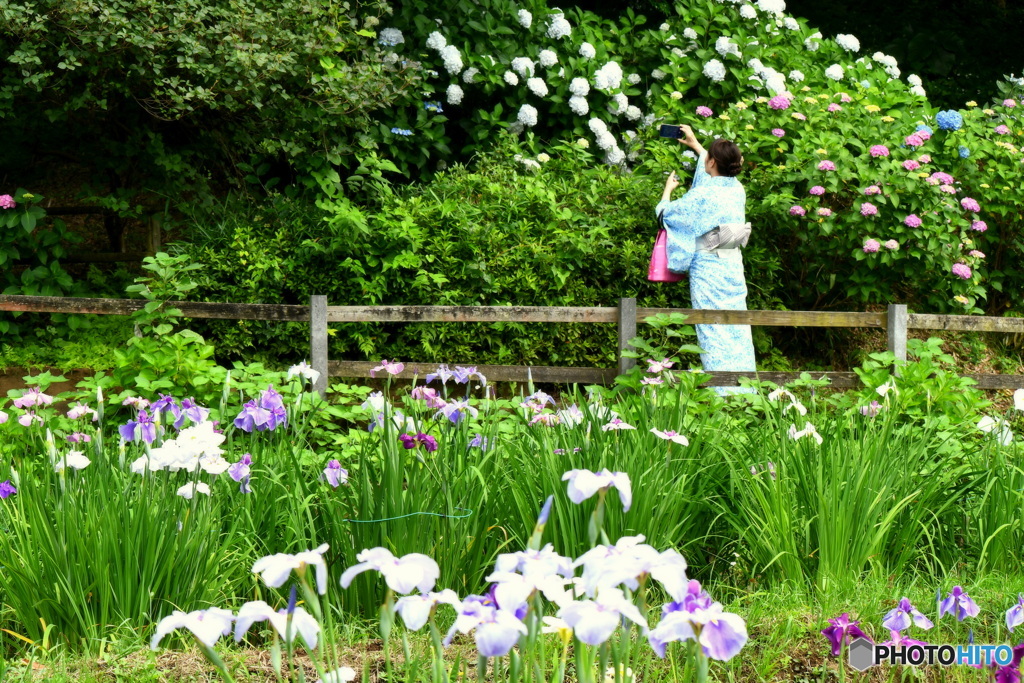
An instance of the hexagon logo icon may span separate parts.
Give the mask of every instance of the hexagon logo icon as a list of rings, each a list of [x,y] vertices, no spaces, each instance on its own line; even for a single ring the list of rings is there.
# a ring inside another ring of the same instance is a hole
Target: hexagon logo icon
[[[865,638],[858,638],[851,643],[848,649],[848,660],[851,667],[858,671],[863,672],[874,665],[874,646],[870,641]]]

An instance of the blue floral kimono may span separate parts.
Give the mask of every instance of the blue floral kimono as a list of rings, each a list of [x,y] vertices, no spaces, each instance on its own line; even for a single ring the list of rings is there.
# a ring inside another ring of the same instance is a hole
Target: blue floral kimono
[[[705,169],[706,152],[696,161],[696,173],[690,190],[677,200],[660,202],[656,208],[656,214],[664,211],[664,222],[667,232],[667,252],[669,269],[675,272],[689,272],[691,305],[695,309],[746,310],[746,286],[740,249],[721,252],[697,251],[696,239],[724,223],[745,223],[745,190],[735,177],[709,176]],[[745,325],[716,325],[702,324],[696,326],[699,346],[705,351],[701,355],[703,369],[709,371],[755,371],[755,361],[750,327]],[[719,394],[748,393],[748,389],[714,387]]]

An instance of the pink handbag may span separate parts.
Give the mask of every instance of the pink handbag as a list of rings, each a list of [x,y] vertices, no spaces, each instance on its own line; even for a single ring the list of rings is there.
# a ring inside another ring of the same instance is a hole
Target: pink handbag
[[[670,271],[668,267],[667,244],[667,232],[663,225],[661,213],[658,217],[659,229],[650,261],[647,280],[655,282],[678,282],[685,279],[686,275]]]

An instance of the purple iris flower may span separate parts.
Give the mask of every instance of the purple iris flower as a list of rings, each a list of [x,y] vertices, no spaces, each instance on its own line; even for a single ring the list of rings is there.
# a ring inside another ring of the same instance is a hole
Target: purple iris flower
[[[964,592],[961,586],[955,586],[947,598],[941,602],[939,609],[939,616],[940,618],[946,614],[955,614],[958,621],[962,621],[968,617],[975,617],[979,614],[980,610],[979,606]]]
[[[438,446],[435,438],[422,432],[418,432],[415,436],[407,434],[400,435],[399,439],[406,449],[413,449],[418,446],[422,445],[425,450],[432,452],[437,450]]]
[[[912,623],[924,629],[929,629],[933,627],[933,623],[923,614],[912,605],[908,598],[902,598],[897,607],[886,614],[883,620],[883,626],[891,631],[902,631],[909,627]]]
[[[828,620],[830,626],[820,632],[832,643],[832,655],[837,656],[840,654],[842,645],[847,644],[858,638],[864,638],[870,640],[858,626],[859,621],[850,621],[848,613],[844,613],[839,616]]]
[[[130,442],[139,439],[151,445],[156,438],[156,425],[146,410],[140,410],[138,414],[137,420],[129,420],[126,424],[119,427],[119,433],[124,440]]]
[[[707,657],[725,662],[738,654],[748,639],[746,624],[738,615],[724,612],[721,604],[712,601],[697,581],[691,581],[682,600],[671,604],[675,608],[668,611],[657,626],[647,634],[650,645],[659,657],[665,658],[667,643],[696,639]]]
[[[244,404],[242,410],[234,421],[236,427],[250,433],[254,430],[261,431],[273,431],[279,426],[287,426],[287,413],[280,395],[271,385],[267,390],[263,391],[258,401],[252,400]]]
[[[454,377],[454,373],[449,370],[448,366],[443,364],[438,367],[435,372],[427,374],[424,379],[425,383],[430,383],[436,378],[441,378],[442,384],[446,384],[448,380]]]
[[[904,635],[899,630],[890,630],[891,639],[880,645],[892,647],[917,645],[924,646],[928,644],[923,641],[916,640]]]
[[[665,604],[662,610],[662,619],[672,612],[679,611],[694,612],[699,609],[708,609],[714,602],[708,593],[701,586],[700,582],[694,579],[688,582],[687,589],[681,600]]]
[[[236,482],[241,482],[248,479],[250,475],[250,468],[252,461],[252,457],[250,453],[245,453],[240,460],[229,467],[228,472],[229,476]]]
[[[473,439],[468,443],[468,447],[472,448],[475,447],[485,451],[489,449],[490,445],[490,439],[481,435],[482,434],[477,433]]]
[[[1006,613],[1006,622],[1008,630],[1012,633],[1015,627],[1024,624],[1024,593],[1018,594],[1018,603],[1009,609]]]
[[[506,655],[518,641],[521,636],[528,634],[528,628],[512,612],[497,608],[492,599],[485,596],[468,596],[456,608],[459,615],[443,641],[446,646],[450,643],[456,632],[467,633],[473,630],[479,654],[485,657],[498,657]]]
[[[456,366],[453,374],[453,378],[456,383],[463,384],[468,383],[471,378],[475,376],[479,379],[482,385],[486,385],[486,380],[485,376],[479,373],[476,366],[464,367],[460,366]]]
[[[458,424],[463,419],[467,413],[475,418],[478,414],[477,409],[470,406],[468,400],[463,400],[459,401],[454,401],[447,404],[438,411],[435,415],[436,418],[442,414],[454,424]]]
[[[6,480],[0,483],[0,499],[5,499],[17,493],[17,489],[11,484],[10,480]]]
[[[994,677],[995,683],[1020,683],[1022,680],[1020,669],[1021,663],[1024,658],[1024,643],[1021,643],[1013,648],[1013,657],[1010,664],[1002,667],[998,667]]]
[[[270,385],[267,390],[261,393],[260,402],[261,407],[270,412],[270,417],[267,428],[272,431],[278,426],[287,426],[287,415],[281,395]]]
[[[154,415],[159,416],[166,412],[171,412],[177,418],[181,412],[180,407],[174,397],[166,394],[161,394],[159,399],[151,404],[151,408]]]
[[[343,468],[337,459],[332,459],[323,471],[323,479],[327,481],[332,488],[336,488],[341,485],[347,483],[348,478],[348,474],[347,470]]]
[[[180,430],[186,418],[195,424],[205,422],[211,410],[197,405],[191,397],[181,400],[180,409],[176,414],[176,419],[173,427]]]
[[[259,406],[256,400],[250,400],[244,404],[242,410],[234,420],[234,425],[238,428],[250,433],[255,429],[259,430],[266,429],[266,425],[270,418],[270,412]]]

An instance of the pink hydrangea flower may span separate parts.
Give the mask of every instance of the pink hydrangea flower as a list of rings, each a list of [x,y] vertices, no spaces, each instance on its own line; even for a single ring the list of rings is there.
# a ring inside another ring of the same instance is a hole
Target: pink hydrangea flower
[[[709,107],[703,106],[698,106],[696,109],[696,114],[705,118],[711,117],[713,115],[713,111]]]
[[[943,172],[936,172],[932,174],[931,178],[938,180],[942,184],[946,185],[950,185],[954,183],[954,178],[950,174]]]
[[[832,213],[831,209],[823,207],[817,209],[817,214],[822,217],[831,217]]]
[[[913,171],[920,168],[920,163],[912,159],[908,159],[903,162],[903,166],[905,170],[909,171]]]
[[[980,232],[984,232],[987,230],[987,226],[986,222],[980,220],[972,221],[971,229]]]
[[[836,171],[836,166],[832,161],[828,160],[824,160],[819,163],[817,167],[819,171]]]
[[[783,129],[779,128],[774,128],[776,129],[772,129],[771,134],[779,138],[781,138],[785,136],[785,132]]]
[[[845,93],[841,93],[840,96],[840,101],[844,103],[848,103],[852,102],[852,98],[847,94]]]
[[[828,112],[834,112],[841,111],[842,107],[837,103],[830,103],[827,109]]]
[[[776,95],[770,99],[768,103],[770,108],[777,110],[784,110],[789,108],[791,104],[790,99],[782,95]]]
[[[961,205],[965,210],[970,211],[976,213],[980,211],[980,206],[978,202],[972,198],[968,197],[964,197],[961,201]]]
[[[881,245],[877,240],[873,239],[869,239],[864,242],[863,248],[864,253],[874,253],[879,251]]]
[[[919,130],[913,134],[917,136],[923,141],[927,141],[932,137],[932,133],[926,130]]]
[[[881,194],[882,192],[879,186],[875,185],[871,185],[864,190],[864,194],[868,196],[877,195]]]
[[[957,263],[952,265],[952,273],[957,276],[963,279],[970,279],[972,275],[972,270],[965,264],[961,263]]]
[[[806,210],[802,206],[798,205],[793,205],[789,210],[789,214],[795,216],[803,216],[806,214]]]
[[[929,154],[923,154],[918,157],[918,161],[922,164],[927,164],[931,163],[932,160]]]
[[[899,249],[899,243],[895,239],[891,239],[886,241],[883,246],[890,251],[894,251]]]
[[[890,153],[888,148],[884,145],[875,145],[870,148],[870,155],[875,158],[880,157],[888,157]]]
[[[933,177],[929,177],[924,181],[928,184],[933,186],[938,185],[939,185],[939,179]]]
[[[981,259],[983,259],[987,256],[984,253],[978,250],[972,250],[969,252],[969,256]]]
[[[905,144],[911,147],[916,147],[920,146],[924,144],[924,139],[920,135],[915,133],[910,135],[905,138]]]
[[[806,121],[807,117],[803,114],[799,112],[794,112],[792,115],[793,118],[802,121]]]
[[[12,196],[7,194],[3,195],[0,195],[0,208],[5,209],[12,209],[16,207],[16,203]]]
[[[1004,125],[1000,125],[995,128],[995,134],[1006,135],[1012,133],[1008,126]]]
[[[1010,98],[1003,100],[1003,105],[1009,108],[1012,108],[1016,106],[1016,101],[1013,99],[1008,99]]]
[[[910,214],[904,219],[904,223],[907,227],[914,228],[921,227],[922,221],[916,214]]]
[[[809,193],[815,196],[822,196],[825,192],[825,188],[817,185],[810,188]]]
[[[866,216],[870,216],[875,215],[879,212],[876,206],[869,202],[863,202],[860,208],[861,215]]]
[[[941,191],[948,194],[956,194],[957,191],[955,187],[951,185],[943,185],[939,187]]]

